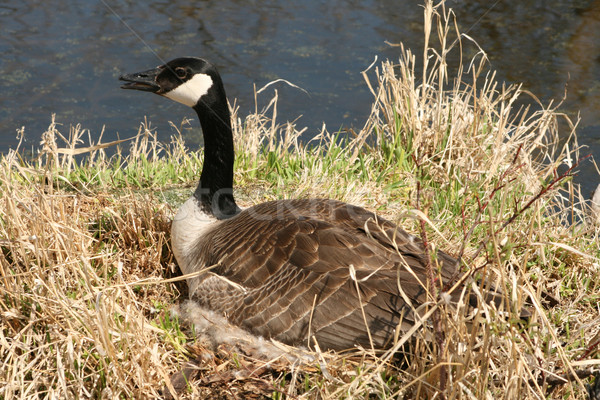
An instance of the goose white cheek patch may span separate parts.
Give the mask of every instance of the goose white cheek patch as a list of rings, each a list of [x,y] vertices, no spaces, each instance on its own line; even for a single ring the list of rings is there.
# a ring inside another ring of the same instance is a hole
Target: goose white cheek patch
[[[203,74],[195,74],[192,78],[176,87],[176,88],[164,94],[164,96],[170,99],[192,107],[197,104],[198,100],[208,92],[213,83],[212,79],[209,75]]]

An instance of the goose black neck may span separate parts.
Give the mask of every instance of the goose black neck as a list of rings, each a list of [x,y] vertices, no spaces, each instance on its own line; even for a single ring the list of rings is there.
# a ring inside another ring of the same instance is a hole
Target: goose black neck
[[[199,184],[194,194],[204,212],[214,215],[218,219],[226,219],[236,215],[240,210],[234,200],[232,187],[233,183],[234,152],[233,137],[231,125],[231,118],[224,91],[221,87],[222,95],[213,96],[212,101],[200,101],[194,108],[198,114],[202,128],[204,140],[204,162]]]

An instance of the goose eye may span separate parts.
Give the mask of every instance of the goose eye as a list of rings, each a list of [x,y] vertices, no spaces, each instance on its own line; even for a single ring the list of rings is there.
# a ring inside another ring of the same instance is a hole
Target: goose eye
[[[175,70],[177,77],[182,79],[186,77],[187,73],[188,72],[184,69],[186,68],[178,67]]]

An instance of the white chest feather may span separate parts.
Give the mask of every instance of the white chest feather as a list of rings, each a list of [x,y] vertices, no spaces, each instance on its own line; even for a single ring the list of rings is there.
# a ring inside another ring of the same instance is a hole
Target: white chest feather
[[[214,216],[204,213],[198,206],[196,199],[192,197],[185,202],[179,209],[173,220],[171,230],[171,241],[175,257],[183,274],[188,274],[196,271],[204,266],[197,265],[199,260],[196,259],[197,256],[194,251],[195,246],[198,246],[202,238],[207,232],[215,227],[219,222]]]
[[[209,75],[203,74],[195,74],[192,78],[176,87],[176,88],[164,94],[164,96],[173,100],[191,107],[197,104],[198,100],[208,92],[213,83],[212,79]]]

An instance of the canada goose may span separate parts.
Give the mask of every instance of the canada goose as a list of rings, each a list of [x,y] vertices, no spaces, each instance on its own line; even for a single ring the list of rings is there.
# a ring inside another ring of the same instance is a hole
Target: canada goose
[[[236,204],[232,191],[233,181],[234,149],[229,107],[221,78],[213,64],[199,58],[178,58],[156,68],[119,77],[126,82],[121,88],[153,92],[191,107],[197,112],[202,128],[205,146],[203,167],[198,187],[191,198],[181,206],[172,223],[172,249],[182,272],[188,274],[210,267],[210,271],[188,280],[190,297],[203,307],[222,314],[231,322],[257,335],[278,340],[291,345],[312,345],[313,335],[321,349],[347,349],[358,345],[382,349],[390,346],[396,330],[407,331],[415,322],[417,308],[429,300],[426,289],[426,258],[422,241],[394,224],[360,207],[329,199],[299,199],[272,201],[241,210]],[[457,282],[458,260],[439,250],[434,257],[438,276],[445,285]],[[454,302],[459,300],[462,291],[456,290],[446,298]],[[476,304],[474,295],[466,301]]]

